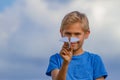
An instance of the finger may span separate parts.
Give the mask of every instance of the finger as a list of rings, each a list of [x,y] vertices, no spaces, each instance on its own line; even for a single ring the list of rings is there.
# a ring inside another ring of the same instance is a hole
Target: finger
[[[61,54],[64,55],[66,55],[66,52],[63,50]]]
[[[70,49],[72,52],[74,48],[71,44]]]
[[[69,51],[65,48],[63,48],[63,51],[66,53],[64,54],[69,54]]]
[[[63,47],[64,48],[66,48],[67,49],[69,45],[68,42],[64,42]]]
[[[66,53],[65,47],[64,49],[63,47],[60,53],[62,55],[66,55],[67,51]]]
[[[62,55],[66,55],[70,56],[72,53],[68,50],[64,48],[61,54]]]
[[[65,51],[65,55],[69,55],[69,56],[73,54],[73,51],[69,50],[64,48],[63,50]]]
[[[69,53],[72,54],[73,54],[73,49],[75,49],[71,46],[70,45]]]

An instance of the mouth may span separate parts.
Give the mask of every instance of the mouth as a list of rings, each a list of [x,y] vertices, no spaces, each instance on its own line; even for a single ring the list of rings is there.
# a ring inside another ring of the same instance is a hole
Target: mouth
[[[73,47],[78,43],[75,42],[70,44],[73,46]]]
[[[71,42],[71,45],[74,44],[72,45],[77,44],[80,42]]]
[[[74,47],[78,45],[80,43],[78,42],[71,42],[71,45]]]
[[[71,43],[71,45],[74,45],[78,43],[76,43]]]

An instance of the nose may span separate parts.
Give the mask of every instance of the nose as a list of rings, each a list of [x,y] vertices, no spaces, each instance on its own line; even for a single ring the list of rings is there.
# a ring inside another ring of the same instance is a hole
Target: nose
[[[74,33],[73,35],[72,33],[70,37],[75,37]]]
[[[72,37],[76,37],[74,35],[70,35],[68,38],[69,42],[71,38]]]
[[[68,40],[70,41],[71,37],[77,37],[73,34],[72,34],[68,36]]]

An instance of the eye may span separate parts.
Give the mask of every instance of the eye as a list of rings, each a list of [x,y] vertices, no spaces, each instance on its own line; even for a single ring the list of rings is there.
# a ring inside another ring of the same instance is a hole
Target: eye
[[[81,33],[75,33],[76,37],[77,36],[81,35]]]
[[[72,33],[66,32],[65,35],[70,36],[71,34]]]

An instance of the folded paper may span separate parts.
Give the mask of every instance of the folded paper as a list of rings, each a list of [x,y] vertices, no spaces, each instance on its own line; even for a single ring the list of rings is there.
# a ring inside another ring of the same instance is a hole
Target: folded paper
[[[67,37],[63,37],[59,40],[62,42],[75,42],[79,41],[79,39],[75,37],[70,37],[70,39]]]
[[[59,40],[62,42],[68,42],[69,46],[68,45],[69,49],[71,45],[71,42],[75,42],[79,41],[79,39],[75,37],[69,37],[71,38],[65,37],[63,37]]]

